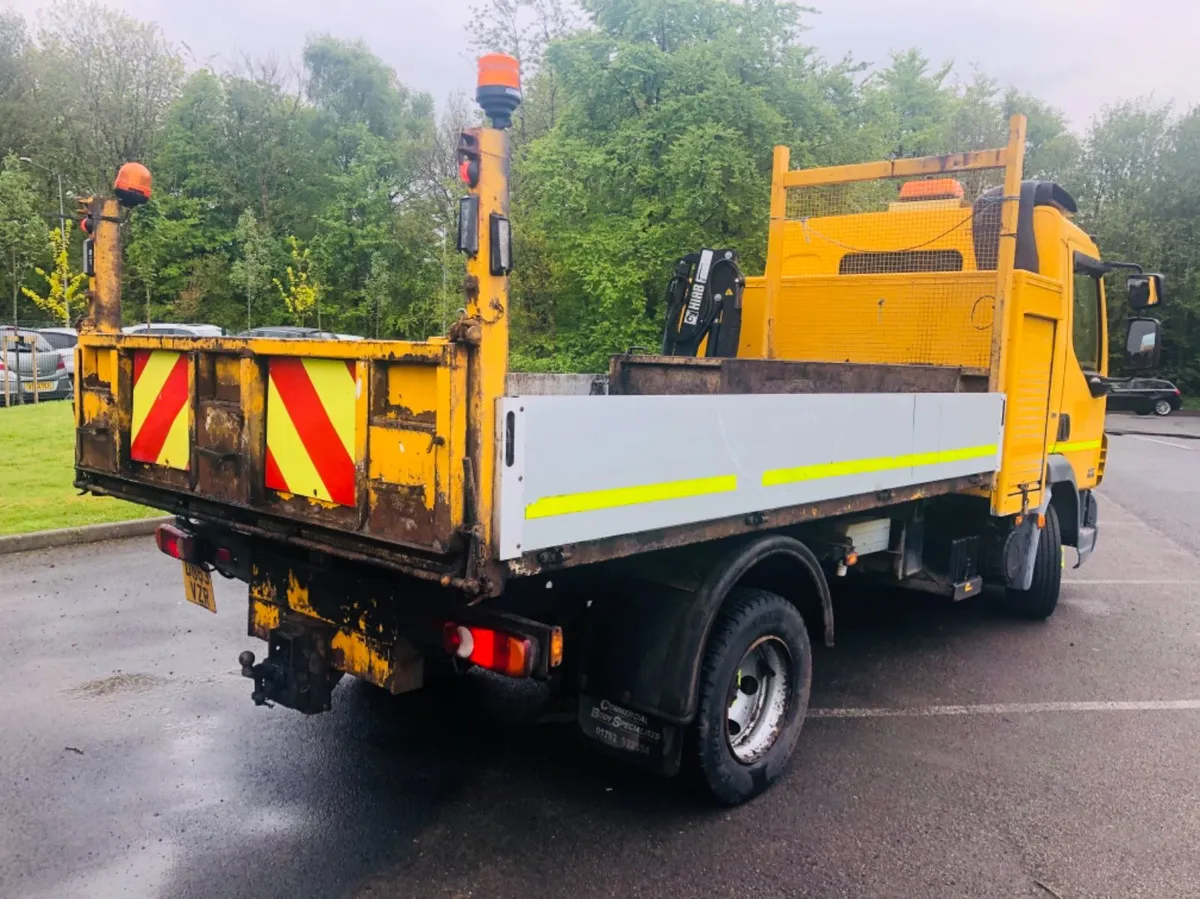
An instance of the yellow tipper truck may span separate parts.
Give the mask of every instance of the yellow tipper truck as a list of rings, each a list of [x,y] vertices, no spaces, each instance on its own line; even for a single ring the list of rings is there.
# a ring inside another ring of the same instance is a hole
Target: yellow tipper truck
[[[481,60],[478,99],[493,125],[461,134],[459,249],[469,257],[462,315],[445,336],[417,342],[123,335],[120,330],[121,211],[149,198],[149,172],[123,169],[115,196],[86,206],[91,294],[78,348],[76,483],[83,490],[157,507],[178,517],[156,535],[159,549],[182,561],[186,598],[215,612],[211,572],[248,583],[248,634],[266,642],[265,658],[239,657],[255,701],[314,713],[329,709],[337,682],[347,673],[396,694],[473,667],[545,682],[577,712],[581,732],[606,750],[666,775],[695,768],[718,800],[736,804],[762,791],[782,773],[805,720],[812,675],[810,640],[834,641],[830,578],[884,582],[964,600],[991,584],[1016,614],[1041,620],[1054,612],[1067,545],[1082,562],[1096,545],[1108,374],[1105,272],[1129,268],[1129,370],[1152,367],[1158,358],[1161,279],[1127,263],[1103,262],[1093,241],[1070,220],[1076,203],[1056,184],[1022,180],[1025,120],[1013,118],[1006,148],[793,172],[785,148],[775,150],[766,274],[744,278],[734,249],[710,248],[679,260],[669,287],[662,353],[613,357],[606,382],[512,376],[508,369],[511,254],[506,130],[521,95],[514,59],[492,55]]]

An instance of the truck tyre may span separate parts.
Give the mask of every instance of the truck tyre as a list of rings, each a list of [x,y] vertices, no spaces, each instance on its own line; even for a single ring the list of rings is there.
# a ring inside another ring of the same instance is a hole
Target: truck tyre
[[[1063,564],[1063,550],[1057,514],[1053,505],[1048,505],[1045,514],[1045,525],[1039,532],[1033,576],[1030,589],[1023,591],[1010,588],[1007,592],[1010,607],[1019,616],[1036,620],[1045,620],[1054,613],[1059,597]]]
[[[767,789],[781,775],[798,739],[809,702],[812,662],[809,638],[800,612],[783,597],[764,590],[740,587],[732,589],[711,631],[700,677],[698,711],[690,736],[690,760],[708,791],[719,801],[732,806],[747,801]]]

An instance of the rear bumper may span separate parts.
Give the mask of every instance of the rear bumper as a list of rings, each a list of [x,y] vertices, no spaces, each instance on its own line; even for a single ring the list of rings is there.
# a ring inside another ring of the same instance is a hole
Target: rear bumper
[[[7,390],[10,403],[15,404],[33,402],[35,394],[33,389],[34,379],[23,376],[19,377],[9,377]],[[38,384],[52,383],[51,389],[40,389],[37,393],[38,400],[67,398],[71,396],[73,383],[71,379],[58,376],[38,380]],[[5,380],[0,376],[0,403],[3,403],[3,397],[5,390]]]

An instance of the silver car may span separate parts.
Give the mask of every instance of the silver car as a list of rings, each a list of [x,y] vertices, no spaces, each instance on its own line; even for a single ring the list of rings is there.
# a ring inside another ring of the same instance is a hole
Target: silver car
[[[56,354],[63,360],[67,374],[73,389],[75,366],[75,348],[78,342],[78,335],[75,329],[62,327],[40,328],[39,332],[51,346]]]
[[[129,335],[156,336],[213,337],[219,337],[225,335],[225,330],[219,326],[204,324],[170,323],[144,323],[122,328],[122,332]]]
[[[0,330],[0,364],[0,403],[18,404],[32,402],[36,392],[38,400],[71,397],[72,381],[67,376],[65,363],[44,336],[33,330],[2,326]]]

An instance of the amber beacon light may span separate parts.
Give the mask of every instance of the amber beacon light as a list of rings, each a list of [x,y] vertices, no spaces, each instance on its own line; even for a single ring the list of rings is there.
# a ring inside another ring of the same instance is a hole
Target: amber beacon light
[[[479,59],[478,70],[477,102],[497,129],[505,129],[511,126],[511,115],[521,103],[521,95],[519,61],[514,57],[504,54],[486,54]]]
[[[152,176],[147,167],[138,162],[128,162],[123,165],[119,171],[114,186],[115,194],[122,205],[126,207],[136,207],[149,201],[152,189]]]

